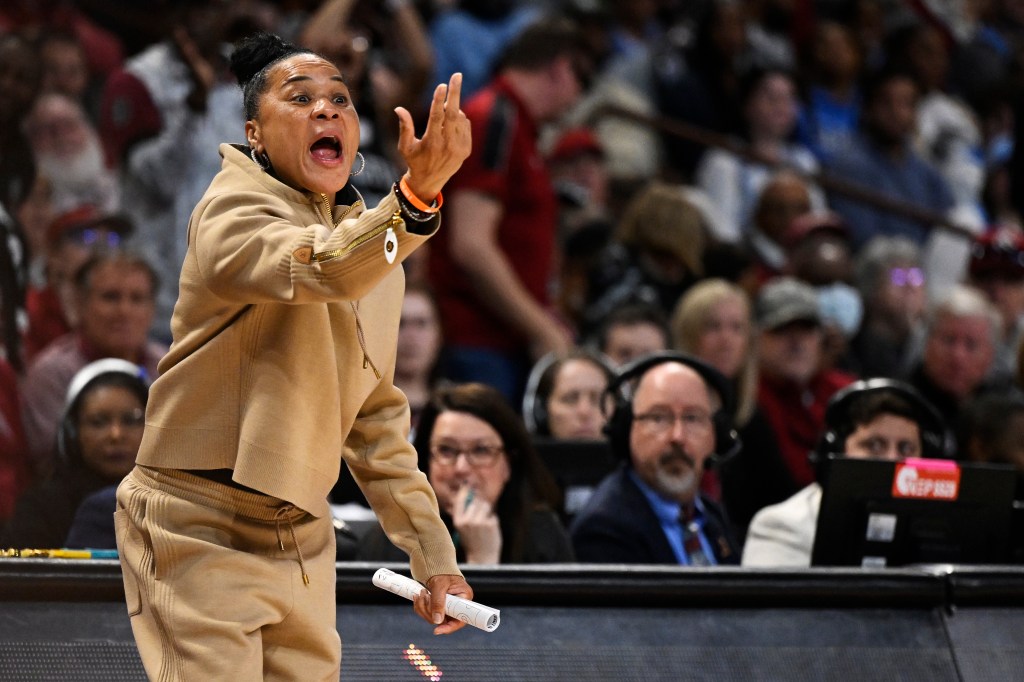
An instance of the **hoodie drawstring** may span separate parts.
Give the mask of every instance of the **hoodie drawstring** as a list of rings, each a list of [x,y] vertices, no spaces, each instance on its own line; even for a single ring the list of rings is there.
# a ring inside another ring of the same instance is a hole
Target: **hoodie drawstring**
[[[309,585],[310,581],[305,569],[304,561],[299,544],[297,541],[293,523],[290,513],[296,508],[291,505],[286,505],[279,508],[274,516],[277,540],[280,550],[284,552],[285,548],[281,535],[281,524],[282,520],[288,524],[288,528],[296,553],[303,581],[305,585]]]

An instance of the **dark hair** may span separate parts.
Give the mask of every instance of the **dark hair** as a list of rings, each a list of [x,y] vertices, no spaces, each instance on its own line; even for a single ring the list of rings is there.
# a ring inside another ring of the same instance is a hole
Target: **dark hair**
[[[586,51],[579,29],[573,21],[564,17],[547,17],[538,20],[528,25],[507,45],[500,58],[497,66],[498,70],[506,68],[514,68],[526,70],[539,70],[549,65],[562,56],[585,55]]]
[[[601,322],[596,338],[598,348],[603,351],[607,345],[609,332],[613,327],[637,325],[645,323],[657,327],[666,340],[666,347],[669,343],[671,336],[666,313],[658,305],[647,303],[631,303],[614,308]]]
[[[589,363],[600,370],[609,384],[615,379],[616,374],[609,361],[602,353],[588,347],[577,347],[572,348],[564,353],[549,358],[549,362],[537,381],[533,407],[535,413],[548,414],[548,403],[554,390],[556,378],[564,366],[572,360],[581,360]],[[538,419],[534,416],[538,436],[551,436],[549,418]]]
[[[1009,427],[1011,421],[1015,416],[1024,414],[1024,396],[1017,389],[1004,392],[995,391],[984,393],[968,402],[964,407],[959,418],[957,440],[962,450],[961,455],[973,459],[984,457],[983,461],[999,463],[1013,463],[1012,448],[1017,445],[1013,440],[1017,434]]]
[[[874,103],[885,88],[892,82],[898,80],[905,80],[913,85],[916,95],[919,99],[922,93],[920,85],[912,73],[902,67],[891,65],[887,65],[868,73],[863,81],[862,96],[862,109],[866,109]]]
[[[143,271],[151,283],[151,295],[155,300],[159,287],[159,277],[152,265],[142,256],[132,252],[121,250],[95,252],[75,273],[74,280],[75,289],[81,294],[87,293],[91,285],[91,278],[94,272],[100,267],[107,264],[115,264],[121,272],[135,269]]]
[[[430,475],[430,442],[435,423],[441,413],[452,411],[467,413],[489,424],[500,436],[509,465],[510,475],[496,504],[495,512],[499,519],[502,536],[501,563],[518,563],[524,560],[531,513],[537,509],[561,509],[561,496],[558,486],[535,450],[521,418],[498,390],[482,383],[469,383],[439,387],[423,411],[416,430],[414,445],[418,455],[419,468]]]
[[[279,36],[264,32],[258,32],[241,39],[234,46],[230,59],[230,70],[235,76],[243,92],[244,114],[247,120],[253,120],[258,116],[259,99],[267,88],[267,73],[272,65],[282,60],[297,54],[319,54],[311,50],[299,47],[284,40]]]
[[[0,332],[0,347],[6,351],[7,360],[15,370],[23,370],[23,362],[21,350],[21,337],[18,324],[19,311],[24,307],[26,291],[25,287],[28,277],[27,241],[21,229],[13,219],[9,223],[0,218]],[[22,256],[18,258],[14,248],[15,243]]]
[[[851,402],[845,415],[845,422],[839,426],[843,441],[859,427],[869,424],[882,415],[893,415],[907,419],[915,423],[919,423],[921,419],[921,412],[905,398],[892,391],[883,391],[875,393],[869,393],[861,397],[856,398]]]
[[[83,387],[68,406],[59,428],[68,436],[58,448],[58,453],[62,466],[79,467],[84,465],[79,438],[81,413],[84,402],[92,393],[101,388],[110,387],[123,388],[132,393],[139,401],[144,410],[148,400],[148,385],[143,378],[118,371],[109,371],[98,375]]]

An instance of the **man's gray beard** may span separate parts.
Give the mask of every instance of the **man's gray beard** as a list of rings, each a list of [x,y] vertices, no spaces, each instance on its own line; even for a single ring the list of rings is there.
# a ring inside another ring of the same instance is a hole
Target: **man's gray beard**
[[[689,466],[683,469],[678,474],[670,472],[668,464],[670,460],[680,457],[676,454],[666,454],[661,457],[655,474],[657,483],[663,493],[673,499],[680,501],[692,499],[699,483],[698,477],[693,459],[688,455],[681,455],[688,460]]]
[[[83,204],[92,204],[105,211],[111,211],[117,209],[117,186],[113,173],[105,166],[102,148],[97,137],[91,136],[83,149],[72,157],[58,157],[47,154],[38,154],[36,159],[39,173],[50,180],[53,194],[52,200],[55,211],[59,213],[73,209]]]

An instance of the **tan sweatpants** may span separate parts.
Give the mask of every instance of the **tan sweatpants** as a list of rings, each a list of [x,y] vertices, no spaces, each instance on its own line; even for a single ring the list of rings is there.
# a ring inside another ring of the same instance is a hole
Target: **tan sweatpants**
[[[237,489],[183,472],[136,467],[118,487],[115,522],[129,615],[139,652],[150,681],[339,680],[341,645],[336,626],[335,536],[330,518],[318,519],[275,498]]]

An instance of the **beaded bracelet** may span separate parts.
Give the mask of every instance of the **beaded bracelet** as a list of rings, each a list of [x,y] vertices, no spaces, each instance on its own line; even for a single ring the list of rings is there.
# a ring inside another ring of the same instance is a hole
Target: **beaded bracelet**
[[[435,208],[428,211],[423,211],[418,208],[400,188],[400,182],[393,185],[395,195],[399,203],[402,213],[407,217],[416,222],[424,223],[433,220],[438,214],[438,209],[440,206],[441,195],[435,202]],[[421,204],[423,203],[416,200]]]

